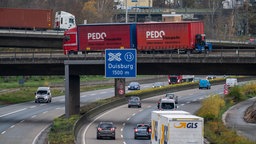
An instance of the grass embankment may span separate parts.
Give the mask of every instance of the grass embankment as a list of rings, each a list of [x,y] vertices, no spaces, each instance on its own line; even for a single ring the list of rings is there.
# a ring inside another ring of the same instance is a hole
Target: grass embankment
[[[64,87],[64,77],[62,76],[39,76],[27,77],[23,77],[19,76],[21,77],[4,77],[0,78],[0,92],[3,91],[5,92],[0,93],[0,105],[3,105],[20,103],[34,100],[34,94],[39,86],[50,86],[51,88],[52,95],[53,97],[63,95],[65,94]],[[111,87],[111,85],[97,85],[93,86],[89,85],[81,85],[80,90],[81,92]],[[94,81],[100,81],[107,80],[102,76],[82,76],[80,81],[83,83]]]
[[[202,102],[202,106],[197,113],[197,115],[203,117],[205,121],[205,128],[204,126],[205,137],[211,142],[209,143],[218,144],[255,144],[255,142],[252,142],[246,138],[242,136],[237,135],[236,131],[229,129],[225,127],[222,121],[222,116],[225,111],[232,106],[242,101],[255,96],[256,94],[256,83],[250,83],[245,85],[237,87],[231,88],[229,94],[223,97],[219,95],[214,95],[206,99]]]

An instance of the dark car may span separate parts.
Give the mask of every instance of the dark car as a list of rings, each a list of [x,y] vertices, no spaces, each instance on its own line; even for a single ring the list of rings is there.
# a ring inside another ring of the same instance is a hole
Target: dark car
[[[141,102],[140,97],[134,96],[133,96],[129,98],[128,101],[128,108],[132,107],[136,107],[141,108]]]
[[[101,139],[102,137],[106,137],[110,138],[115,139],[115,132],[116,128],[113,123],[114,122],[100,122],[97,127],[97,139]]]
[[[128,90],[140,90],[140,84],[137,82],[131,82],[128,86]]]
[[[151,125],[149,124],[137,124],[137,125],[134,129],[134,138],[136,139],[140,138],[144,138],[151,139]]]

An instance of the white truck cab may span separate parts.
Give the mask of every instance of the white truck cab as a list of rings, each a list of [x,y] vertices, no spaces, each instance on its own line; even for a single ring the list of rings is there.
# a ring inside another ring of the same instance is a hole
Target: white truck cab
[[[238,85],[237,78],[227,78],[226,81],[226,85],[229,87],[227,88],[233,87],[237,85]]]

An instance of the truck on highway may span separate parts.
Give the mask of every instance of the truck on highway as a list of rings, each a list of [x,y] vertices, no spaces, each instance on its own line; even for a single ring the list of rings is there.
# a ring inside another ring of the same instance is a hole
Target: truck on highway
[[[226,80],[226,84],[228,88],[233,87],[238,85],[237,78],[227,78]]]
[[[185,82],[190,82],[194,81],[194,75],[168,75],[168,83],[171,84],[175,84]]]
[[[0,22],[0,28],[3,29],[18,29],[39,30],[46,30],[51,29],[49,30],[56,29],[60,30],[63,29],[68,29],[76,25],[75,20],[75,16],[67,12],[61,11],[57,11],[54,17],[54,13],[52,9],[38,9],[18,8],[0,8],[0,16],[2,20]]]
[[[171,113],[176,111],[172,111],[168,114],[160,113],[152,111],[151,115],[151,124],[152,128],[151,139],[151,144],[186,144],[190,143],[203,144],[204,139],[203,134],[204,123],[204,119],[201,117],[196,116],[185,112],[181,112]]]
[[[64,33],[64,39],[63,44],[64,54],[76,54],[94,52],[104,53],[106,49],[136,49],[138,53],[162,53],[181,52],[190,53],[195,52],[197,53],[208,52],[212,50],[212,46],[211,43],[206,42],[204,31],[204,23],[201,21],[183,21],[181,22],[165,22],[143,23],[108,23],[86,24],[80,24],[75,28],[69,30]]]

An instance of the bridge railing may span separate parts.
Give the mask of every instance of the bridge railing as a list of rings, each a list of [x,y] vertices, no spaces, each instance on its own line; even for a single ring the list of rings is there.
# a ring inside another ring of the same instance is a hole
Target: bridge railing
[[[21,62],[30,63],[41,63],[39,62],[48,63],[52,63],[57,62],[61,63],[65,60],[102,60],[106,59],[103,57],[105,57],[104,53],[94,53],[75,55],[64,55],[62,51],[33,51],[21,52],[23,51],[15,52],[7,52],[9,51],[3,52],[3,50],[0,54],[0,63],[23,63]],[[162,61],[160,60],[166,61],[179,60],[179,59],[183,61],[185,60],[189,61],[193,59],[232,59],[237,61],[241,59],[247,60],[250,63],[255,63],[256,61],[256,48],[254,49],[226,49],[212,50],[214,51],[208,53],[194,54],[188,54],[190,53],[184,54],[171,53],[169,54],[142,54],[138,53],[137,58],[141,61],[149,62],[150,61]]]

